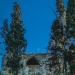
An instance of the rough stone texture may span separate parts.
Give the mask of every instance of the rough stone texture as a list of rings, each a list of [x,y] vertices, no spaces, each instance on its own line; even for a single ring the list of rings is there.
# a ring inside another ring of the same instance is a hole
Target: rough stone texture
[[[23,72],[25,74],[26,72],[26,75],[30,75],[39,73],[43,75],[47,75],[46,74],[49,69],[49,67],[45,64],[49,64],[48,58],[52,57],[49,55],[51,54],[27,54],[22,56],[22,60],[19,62],[23,64],[23,67],[20,71],[21,75]],[[33,62],[38,62],[40,64],[33,63],[35,64],[27,64],[29,61],[30,63]],[[35,60],[34,61],[34,59],[35,59]]]
[[[51,54],[49,53],[42,53],[44,54],[41,53],[39,54],[28,54],[22,55],[22,61],[21,59],[20,64],[23,64],[23,68],[19,69],[19,71],[18,75],[31,75],[40,73],[42,75],[49,75],[47,74],[51,75],[49,74],[54,75],[56,75],[54,73],[57,67],[59,71],[59,66],[56,66],[52,68],[52,71],[49,70],[49,65],[50,61],[47,59],[51,58]],[[11,69],[5,66],[6,62],[7,62],[6,57],[10,55],[8,55],[3,58],[2,72],[3,75],[10,75],[9,73],[9,69]],[[60,57],[59,62],[62,64],[60,64],[61,68],[60,66],[61,70],[62,72],[63,67],[61,65],[63,65],[63,59],[61,58]],[[56,67],[56,68],[55,69],[55,67]],[[57,74],[57,73],[56,72],[56,74]],[[61,72],[61,74],[62,74],[62,73]],[[12,75],[13,75],[13,74],[12,73]]]

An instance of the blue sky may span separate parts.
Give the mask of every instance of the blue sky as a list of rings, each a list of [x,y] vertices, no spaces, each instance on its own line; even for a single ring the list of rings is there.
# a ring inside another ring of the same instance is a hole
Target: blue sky
[[[13,13],[13,2],[17,1],[20,5],[22,13],[22,19],[24,23],[24,27],[26,30],[25,38],[27,39],[27,43],[28,43],[26,50],[26,53],[39,53],[37,52],[44,53],[48,51],[44,48],[48,46],[49,38],[50,36],[49,35],[51,31],[50,28],[52,24],[53,21],[56,17],[52,10],[48,7],[47,6],[47,5],[51,6],[56,12],[56,7],[55,3],[56,5],[56,0],[0,0],[0,18],[1,20],[1,17],[5,19],[8,19],[9,25],[11,22],[11,13]],[[64,0],[64,4],[67,5],[67,1],[69,0]],[[1,52],[5,53],[6,52],[2,50],[2,48],[1,47],[0,51]],[[2,21],[0,20],[0,28],[2,25]],[[2,57],[1,55],[0,58],[0,62],[1,64]],[[6,47],[3,45],[1,45],[0,47],[2,46],[4,48]],[[0,42],[1,41],[4,39],[0,38]],[[39,52],[38,50],[39,47]]]

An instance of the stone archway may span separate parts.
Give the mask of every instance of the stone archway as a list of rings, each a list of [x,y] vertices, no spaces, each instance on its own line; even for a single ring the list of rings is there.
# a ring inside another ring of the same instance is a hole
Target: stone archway
[[[29,65],[39,65],[39,61],[36,59],[38,58],[32,57],[30,58],[29,58],[26,64]]]
[[[28,65],[29,70],[28,71],[28,75],[36,74],[39,70],[40,69],[39,62],[36,57],[32,57],[28,59],[26,63],[27,67]]]

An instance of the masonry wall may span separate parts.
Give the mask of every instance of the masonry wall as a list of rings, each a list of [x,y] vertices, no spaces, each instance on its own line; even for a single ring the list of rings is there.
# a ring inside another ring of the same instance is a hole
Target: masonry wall
[[[30,75],[37,74],[44,75],[53,74],[55,70],[55,68],[51,68],[51,72],[50,70],[49,67],[50,69],[49,64],[50,62],[52,62],[47,59],[51,58],[51,54],[49,53],[41,53],[39,54],[28,54],[22,55],[22,60],[21,58],[20,64],[23,64],[23,66],[20,70],[19,68],[19,73],[17,74],[22,75]],[[3,60],[2,73],[4,75],[8,75],[9,73],[9,69],[11,69],[5,66],[6,62],[7,62],[6,57],[10,55],[8,55],[4,57]],[[63,59],[60,58],[59,61],[62,65],[61,66],[60,65],[61,69],[63,69],[62,64],[63,66]],[[59,66],[56,67],[59,68]],[[62,71],[61,72],[62,74]]]
[[[22,75],[22,73],[25,74],[26,72],[26,75],[30,75],[40,73],[42,75],[47,75],[45,74],[49,72],[49,66],[46,65],[49,63],[48,57],[49,58],[50,58],[50,54],[26,54],[28,55],[23,55],[22,58],[23,59],[19,62],[23,64],[23,68],[20,70],[20,75]],[[39,64],[33,63],[35,64],[26,64],[29,62],[31,63],[32,62],[37,62]],[[32,60],[34,58],[36,60]],[[31,61],[29,61],[30,59]]]

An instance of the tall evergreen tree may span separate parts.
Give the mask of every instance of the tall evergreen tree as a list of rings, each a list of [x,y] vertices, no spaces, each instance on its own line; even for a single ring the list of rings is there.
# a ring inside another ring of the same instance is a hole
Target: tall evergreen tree
[[[57,8],[57,12],[59,13],[59,17],[55,20],[54,21],[51,27],[51,31],[52,30],[50,39],[51,39],[49,43],[48,49],[51,51],[52,55],[52,59],[51,59],[53,62],[54,64],[56,60],[57,63],[54,65],[59,64],[60,64],[59,59],[60,56],[62,55],[64,57],[63,53],[65,49],[66,39],[65,31],[66,21],[66,11],[64,6],[62,0],[58,0],[56,1],[57,3],[56,2]],[[63,67],[62,66],[62,70],[59,71],[63,71]],[[54,58],[55,58],[55,59],[54,60]]]
[[[5,42],[7,46],[6,49],[8,53],[11,52],[15,53],[16,51],[17,55],[19,53],[24,53],[26,49],[26,43],[27,43],[24,37],[25,29],[23,27],[23,23],[20,16],[21,16],[21,9],[18,3],[16,1],[14,4],[14,10],[13,14],[11,14],[12,19],[12,23],[10,25],[11,30],[10,28],[10,30],[6,36],[6,38],[7,38]]]
[[[10,28],[8,27],[7,20],[4,22],[4,25],[2,31],[2,35],[5,40],[6,48],[5,48],[7,53],[10,54],[10,57],[7,58],[7,62],[6,66],[11,68],[11,71],[15,72],[13,73],[17,75],[18,75],[18,70],[20,66],[19,63],[21,59],[20,55],[23,54],[25,54],[27,44],[27,40],[24,38],[24,34],[26,31],[23,27],[23,21],[21,20],[21,16],[22,12],[21,14],[21,9],[18,3],[16,2],[14,2],[14,8],[13,6],[14,11],[11,15],[12,19],[12,21],[10,25]]]
[[[54,20],[53,24],[52,23],[51,30],[52,30],[50,39],[51,39],[49,43],[48,50],[50,50],[52,56],[52,58],[48,59],[52,61],[52,63],[50,63],[50,68],[55,66],[61,64],[59,63],[59,58],[61,55],[63,50],[63,45],[61,43],[63,43],[63,41],[61,40],[63,36],[63,29],[58,20]],[[61,42],[61,43],[60,42]]]
[[[69,0],[68,2],[67,13],[66,17],[67,15],[66,20],[67,24],[66,29],[67,33],[66,31],[67,35],[67,40],[68,38],[70,42],[69,49],[69,50],[66,57],[67,57],[67,61],[69,62],[72,75],[73,74],[75,74],[75,0]]]

